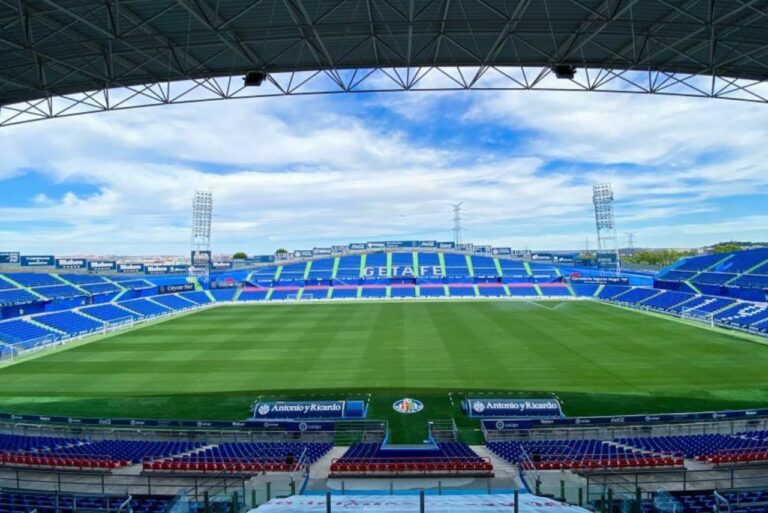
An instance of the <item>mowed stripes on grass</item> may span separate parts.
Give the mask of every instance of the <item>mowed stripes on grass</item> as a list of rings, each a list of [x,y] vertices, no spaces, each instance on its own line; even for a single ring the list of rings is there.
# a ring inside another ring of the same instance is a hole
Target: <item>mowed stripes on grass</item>
[[[593,302],[458,301],[454,302],[391,302],[228,306],[211,309],[126,332],[0,369],[0,410],[27,413],[158,418],[245,418],[250,404],[258,395],[277,394],[284,396],[374,394],[372,415],[402,422],[391,410],[391,400],[409,394],[425,401],[427,418],[461,417],[457,401],[450,405],[448,395],[490,392],[540,396],[555,393],[563,400],[568,414],[605,414],[750,407],[768,404],[768,348],[728,334]]]

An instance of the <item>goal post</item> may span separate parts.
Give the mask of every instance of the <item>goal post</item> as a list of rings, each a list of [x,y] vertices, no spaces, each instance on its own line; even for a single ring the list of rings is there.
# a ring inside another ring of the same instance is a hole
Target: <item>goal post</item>
[[[690,320],[699,322],[707,324],[714,328],[715,324],[715,317],[714,313],[696,308],[695,306],[691,308],[683,308],[680,315],[682,319]]]
[[[133,327],[137,320],[135,316],[129,316],[113,319],[104,323],[103,333],[116,330],[120,328],[127,327]]]

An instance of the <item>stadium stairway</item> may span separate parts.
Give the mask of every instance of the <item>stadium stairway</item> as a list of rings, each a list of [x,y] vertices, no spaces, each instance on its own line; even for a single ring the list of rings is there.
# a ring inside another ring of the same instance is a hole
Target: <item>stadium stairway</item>
[[[206,289],[204,289],[204,291],[206,295],[210,300],[213,303],[217,302],[211,293],[210,290]],[[243,289],[240,288],[239,287],[237,293],[239,296],[239,292]]]
[[[528,276],[532,276],[533,274],[530,266],[528,262],[526,261],[527,262],[523,262],[524,267]]]
[[[465,255],[467,268],[468,268],[470,278],[475,276],[475,274],[471,257],[469,255]]]
[[[538,284],[533,284],[533,288],[535,289],[538,296],[543,297],[543,294],[541,289]]]
[[[334,280],[336,279],[340,263],[340,258],[335,256],[332,270],[331,279]]]

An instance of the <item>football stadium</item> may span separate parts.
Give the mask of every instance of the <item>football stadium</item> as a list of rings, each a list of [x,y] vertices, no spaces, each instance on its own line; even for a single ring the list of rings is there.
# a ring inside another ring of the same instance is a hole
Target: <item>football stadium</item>
[[[302,512],[767,513],[768,497],[768,243],[680,252],[664,265],[638,265],[617,237],[617,193],[608,181],[587,184],[597,249],[539,251],[462,238],[462,203],[453,205],[453,238],[392,237],[222,258],[216,251],[218,192],[202,188],[182,200],[192,213],[190,251],[181,257],[145,258],[17,250],[0,241],[0,513],[297,513]],[[276,97],[394,93],[529,94],[528,90],[698,98],[701,106],[732,99],[766,109],[768,3],[762,1],[446,0],[427,1],[319,0],[130,0],[122,2],[23,0],[0,5],[0,136],[69,117],[96,115],[108,127],[111,112],[236,99],[270,102]],[[292,191],[298,209],[311,193]],[[26,225],[10,216],[4,223]]]

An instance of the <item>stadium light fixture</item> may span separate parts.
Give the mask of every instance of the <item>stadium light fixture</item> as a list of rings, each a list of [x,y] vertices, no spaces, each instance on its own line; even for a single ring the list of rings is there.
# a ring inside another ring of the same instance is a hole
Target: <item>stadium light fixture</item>
[[[557,64],[552,67],[552,69],[557,79],[566,79],[571,80],[575,78],[576,70],[575,66],[568,64]]]
[[[258,71],[251,71],[247,72],[244,78],[244,87],[260,87],[267,76],[266,72]]]

